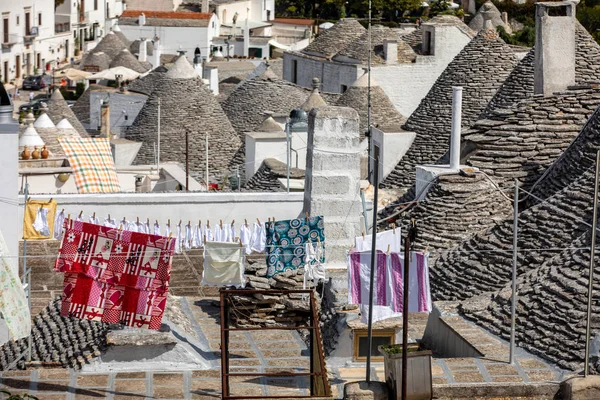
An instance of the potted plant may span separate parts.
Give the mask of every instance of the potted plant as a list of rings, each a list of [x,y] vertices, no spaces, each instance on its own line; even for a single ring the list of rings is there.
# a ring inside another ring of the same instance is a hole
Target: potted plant
[[[407,359],[407,400],[428,400],[432,399],[431,351],[421,349],[417,343],[408,344]],[[384,368],[386,381],[390,389],[391,399],[397,400],[401,400],[402,395],[401,391],[402,383],[402,344],[393,344],[391,345],[378,346],[378,350],[384,357]]]

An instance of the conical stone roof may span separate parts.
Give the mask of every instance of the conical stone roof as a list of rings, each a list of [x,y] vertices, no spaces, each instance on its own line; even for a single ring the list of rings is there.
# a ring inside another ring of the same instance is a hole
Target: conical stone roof
[[[84,70],[88,67],[97,67],[101,71],[109,68],[110,62],[111,57],[105,53],[100,51],[93,51],[93,52],[85,56],[81,64],[81,69]]]
[[[262,123],[258,128],[257,131],[258,132],[275,133],[279,133],[283,132],[283,128],[269,115]]]
[[[33,124],[34,128],[55,128],[55,125],[51,120],[47,114],[47,104],[46,107],[41,108],[41,113]]]
[[[312,81],[312,85],[313,89],[311,93],[307,99],[300,107],[300,108],[308,113],[314,108],[325,106],[328,104],[323,99],[319,93],[320,82],[318,78],[314,77]]]
[[[375,80],[371,77],[371,116],[372,126],[376,127],[386,132],[399,132],[406,119],[403,115],[399,113],[383,90]],[[346,91],[339,99],[335,105],[354,108],[359,114],[360,118],[360,134],[362,139],[368,127],[367,121],[368,121],[367,111],[368,105],[368,73],[365,73],[350,87]]]
[[[263,121],[265,112],[289,115],[291,110],[300,106],[307,100],[310,92],[294,84],[272,76],[267,69],[266,73],[253,79],[246,80],[234,90],[222,104],[223,109],[238,134],[243,137],[245,132],[255,132]]]
[[[19,148],[23,148],[25,146],[32,150],[36,147],[40,147],[44,145],[44,141],[41,138],[36,130],[33,126],[33,118],[30,118],[28,124],[26,128],[19,136]]]
[[[518,64],[495,95],[480,118],[488,118],[494,110],[509,108],[528,97],[533,96],[534,90],[534,73],[535,49],[531,49],[524,58],[520,60]],[[593,38],[579,22],[575,19],[576,61],[575,68],[577,85],[600,82],[600,47]]]
[[[48,115],[53,123],[57,124],[61,120],[64,118],[68,119],[71,124],[79,134],[83,137],[87,137],[89,136],[84,128],[73,112],[69,107],[64,98],[58,89],[56,89],[47,104],[48,106]]]
[[[356,19],[346,18],[347,19],[342,19],[333,26],[322,33],[301,52],[312,54],[327,58],[331,58],[341,50],[354,41],[359,39],[366,30]]]
[[[123,49],[127,49],[128,45],[124,44],[114,32],[108,32],[100,41],[93,50],[95,52],[103,52],[108,55],[111,60],[119,54]]]
[[[166,73],[166,77],[176,79],[189,79],[198,77],[197,73],[189,62],[185,57],[186,56],[181,55],[177,59],[173,65],[169,69]]]
[[[92,90],[92,88],[97,85],[90,85],[82,94],[72,106],[71,109],[78,120],[83,124],[89,124],[90,120],[90,101]]]
[[[121,42],[127,46],[131,45],[131,41],[125,36],[118,25],[114,25],[112,28],[112,32],[121,40]]]
[[[383,187],[411,187],[415,182],[415,169],[418,164],[434,164],[440,160],[449,149],[452,108],[452,86],[463,86],[462,126],[467,127],[475,122],[517,63],[515,55],[493,29],[482,31],[468,43],[446,68],[405,125],[405,129],[416,133],[415,139],[410,149],[383,183]]]
[[[147,72],[147,69],[138,61],[136,57],[131,54],[128,49],[123,49],[117,56],[113,58],[110,64],[110,68],[119,67],[119,66],[128,68],[137,72],[142,73]]]
[[[409,44],[403,40],[398,34],[389,28],[379,25],[373,25],[371,29],[372,58],[371,62],[374,64],[386,64],[383,45],[385,40],[397,40],[397,63],[412,63],[416,58],[416,54]],[[347,58],[359,61],[366,64],[368,61],[369,48],[368,43],[368,31],[366,31],[356,40],[351,42],[344,48],[335,55],[334,60],[341,58]]]
[[[204,176],[205,162],[205,138],[208,134],[209,148],[209,164],[211,179],[226,175],[232,167],[234,157],[243,144],[214,96],[198,76],[185,79],[165,76],[160,85],[154,89],[132,125],[125,131],[124,138],[143,143],[135,161],[136,164],[153,164],[155,159],[154,148],[157,138],[158,98],[161,103],[161,160],[181,162],[185,159],[185,133],[189,131],[191,175],[202,180]]]
[[[167,69],[163,66],[159,66],[146,75],[130,82],[128,86],[129,91],[137,92],[149,95],[159,86],[161,82],[166,76]]]
[[[57,129],[62,130],[74,130],[74,129],[70,123],[66,118],[63,118],[56,126]]]

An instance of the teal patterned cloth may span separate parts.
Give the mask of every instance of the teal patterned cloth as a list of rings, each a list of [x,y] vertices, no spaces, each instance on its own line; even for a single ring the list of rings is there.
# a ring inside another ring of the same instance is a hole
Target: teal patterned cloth
[[[295,270],[304,265],[305,261],[305,247],[307,243],[316,243],[320,240],[324,248],[325,244],[324,221],[322,216],[313,217],[272,222],[266,224],[266,247],[267,277],[269,278],[275,275],[290,269]],[[325,261],[324,251],[320,262]]]

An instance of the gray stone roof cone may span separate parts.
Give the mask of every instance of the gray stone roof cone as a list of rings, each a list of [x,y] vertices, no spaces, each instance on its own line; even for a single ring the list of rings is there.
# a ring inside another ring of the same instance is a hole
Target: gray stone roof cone
[[[81,69],[85,71],[85,67],[93,66],[98,68],[101,71],[109,68],[111,59],[109,55],[101,51],[95,51],[94,49],[92,53],[86,55],[83,59],[81,63]]]
[[[127,46],[129,46],[131,45],[131,41],[125,36],[118,25],[114,25],[112,28],[112,31],[122,42],[124,44]]]
[[[185,156],[185,134],[189,131],[190,145],[190,159],[191,175],[199,179],[204,179],[205,157],[205,136],[209,138],[209,166],[212,179],[226,175],[235,162],[234,158],[242,146],[242,142],[214,96],[193,69],[184,57],[180,57],[168,73],[157,73],[164,76],[159,85],[155,87],[133,123],[124,134],[124,138],[143,143],[134,164],[154,164],[154,145],[157,139],[157,126],[158,98],[161,104],[161,160],[181,162]]]
[[[452,86],[463,86],[462,126],[467,127],[476,121],[496,92],[507,78],[517,63],[514,53],[498,35],[495,30],[489,29],[480,31],[449,64],[405,124],[405,130],[415,132],[416,136],[409,150],[383,183],[382,187],[409,187],[415,184],[415,169],[417,165],[434,164],[440,161],[448,149],[452,116]]]
[[[312,87],[313,89],[307,100],[299,107],[308,113],[314,108],[319,107],[326,106],[327,104],[323,99],[319,93],[320,83],[319,79],[315,77],[312,81]]]
[[[110,68],[119,67],[119,66],[128,68],[137,72],[141,73],[145,73],[148,69],[143,66],[133,54],[126,49],[123,49],[117,56],[113,58],[110,64]]]
[[[275,121],[271,115],[268,115],[264,120],[261,125],[257,128],[257,132],[275,133],[279,133],[283,132],[283,128]]]
[[[96,52],[103,52],[108,55],[111,60],[118,55],[122,50],[127,48],[129,46],[124,43],[119,38],[114,32],[110,32],[106,34],[93,50]]]
[[[406,122],[406,118],[396,109],[390,99],[379,85],[374,78],[371,78],[371,116],[372,126],[377,127],[386,132],[398,132],[402,130],[402,125]],[[354,108],[359,114],[360,118],[360,129],[361,139],[364,138],[367,127],[368,87],[368,73],[365,73],[350,87],[346,91],[339,99],[335,105]]]
[[[347,19],[342,19],[333,26],[322,33],[302,51],[308,54],[315,54],[327,58],[331,58],[332,57],[349,44],[358,39],[366,30],[356,19],[346,18]]]
[[[56,89],[47,104],[48,106],[48,110],[47,114],[55,125],[59,123],[63,118],[67,119],[79,134],[83,137],[88,137],[89,135],[66,102],[59,89]]]

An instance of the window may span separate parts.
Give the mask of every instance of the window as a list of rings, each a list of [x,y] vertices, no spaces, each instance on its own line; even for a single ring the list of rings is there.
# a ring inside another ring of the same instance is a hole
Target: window
[[[423,42],[422,47],[423,45],[423,55],[434,55],[433,42],[433,36],[431,31],[424,31]]]
[[[94,10],[98,10],[98,0],[94,0]]]
[[[340,91],[341,93],[345,93],[346,90],[347,92],[347,87],[348,89],[347,85],[341,85],[340,87]]]
[[[37,53],[36,56],[36,68],[38,69],[42,68],[41,53]]]
[[[25,34],[28,35],[30,34],[31,26],[30,12],[26,12],[25,15]]]
[[[3,18],[3,43],[9,43],[9,20],[8,16],[7,16]]]
[[[19,26],[20,22],[20,17],[18,14],[16,17],[16,25]]]
[[[298,61],[296,60],[292,60],[292,69],[291,74],[292,72],[291,81],[291,82],[297,84],[297,72],[298,64],[297,66]]]
[[[38,26],[40,26],[41,28],[42,24],[42,14],[40,13],[38,13]]]
[[[371,360],[377,362],[383,362],[383,357],[378,350],[378,346],[385,345],[395,344],[395,330],[373,330],[372,337]],[[362,362],[366,361],[368,349],[368,332],[365,328],[364,330],[353,330],[354,342],[354,348],[353,357],[355,362]]]

